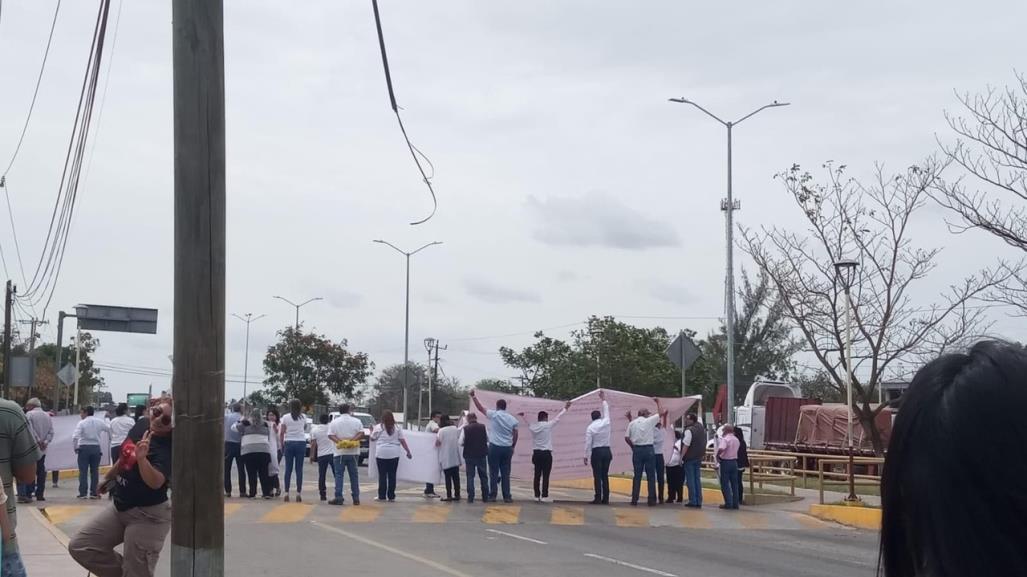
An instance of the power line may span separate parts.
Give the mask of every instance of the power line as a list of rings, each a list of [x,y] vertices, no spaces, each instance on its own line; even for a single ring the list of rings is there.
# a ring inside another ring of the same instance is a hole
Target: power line
[[[6,174],[0,177],[0,188],[4,189],[8,214],[19,268],[22,276],[23,284],[27,284],[27,279],[25,273],[15,223]]]

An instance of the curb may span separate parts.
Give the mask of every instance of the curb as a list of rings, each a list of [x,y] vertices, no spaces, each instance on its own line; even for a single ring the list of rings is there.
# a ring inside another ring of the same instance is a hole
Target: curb
[[[610,492],[614,494],[630,496],[632,491],[632,480],[621,477],[610,477]],[[555,481],[550,485],[558,487],[579,489],[593,491],[593,481],[590,477],[586,479],[578,479],[559,481]],[[720,491],[703,487],[703,503],[719,504],[723,504],[723,497]],[[640,499],[648,498],[647,483],[642,483],[640,494]]]
[[[871,531],[879,531],[881,527],[881,509],[861,506],[830,505],[812,504],[808,513],[813,517]]]
[[[79,473],[77,470],[60,470],[58,473],[58,479],[61,480],[78,479]],[[107,466],[101,466],[98,470],[101,477],[109,471],[110,467],[109,465]],[[47,482],[49,482],[52,471],[47,471]]]
[[[54,524],[45,513],[45,509],[27,508],[31,517],[35,517],[38,522],[59,542],[66,548],[70,541],[69,537]]]

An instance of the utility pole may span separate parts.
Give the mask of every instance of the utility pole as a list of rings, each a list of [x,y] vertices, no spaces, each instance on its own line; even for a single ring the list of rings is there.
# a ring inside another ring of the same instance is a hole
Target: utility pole
[[[35,364],[34,355],[36,340],[37,337],[36,332],[37,325],[44,325],[49,323],[45,320],[41,321],[33,317],[31,320],[22,320],[20,324],[25,324],[30,325],[29,346],[29,356],[33,358],[32,363]],[[32,388],[34,383],[30,380],[28,387],[26,398],[32,398]],[[33,368],[33,378],[34,376],[34,366]]]
[[[73,403],[76,409],[80,409],[79,402],[79,372],[81,353],[81,347],[80,343],[82,335],[81,329],[77,329],[75,344],[75,365],[74,388],[74,399]]]
[[[3,383],[3,397],[10,400],[11,373],[10,366],[11,362],[12,334],[12,312],[13,300],[16,293],[16,288],[9,279],[6,283],[5,298],[5,307],[3,337],[3,358],[4,362]]]
[[[224,390],[226,209],[225,180],[224,25],[223,0],[172,0],[174,148],[174,334],[172,390],[176,425],[173,452],[171,559],[171,577],[224,577],[223,452],[209,449],[223,446]]]
[[[65,318],[70,317],[77,318],[77,315],[65,313],[64,311],[59,311],[58,316],[57,342],[56,359],[56,366],[55,370],[59,371],[63,368],[62,364],[63,358],[63,323]],[[58,412],[60,409],[60,402],[61,398],[60,391],[61,382],[59,376],[56,380],[56,396],[55,407]],[[65,408],[69,404],[65,402]],[[70,388],[67,392],[70,394]]]

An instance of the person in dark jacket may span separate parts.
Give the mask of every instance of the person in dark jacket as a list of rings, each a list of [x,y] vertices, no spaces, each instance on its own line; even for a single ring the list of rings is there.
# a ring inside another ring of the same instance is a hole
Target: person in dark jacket
[[[479,475],[481,488],[481,501],[486,502],[490,498],[486,468],[488,449],[488,441],[487,430],[484,424],[478,423],[476,413],[469,413],[466,418],[467,424],[461,428],[459,443],[463,448],[463,455],[466,467],[468,503],[473,503],[475,499],[475,474]]]
[[[737,424],[734,428],[734,434],[739,441],[738,460],[738,466],[737,491],[736,500],[738,504],[743,504],[743,498],[744,474],[745,470],[750,465],[747,452],[747,445],[744,436],[744,432]]]

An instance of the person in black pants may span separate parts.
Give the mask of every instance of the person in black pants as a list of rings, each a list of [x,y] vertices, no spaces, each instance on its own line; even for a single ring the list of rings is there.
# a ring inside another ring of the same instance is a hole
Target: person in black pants
[[[683,451],[682,436],[681,432],[675,431],[676,440],[672,450],[671,457],[666,467],[667,489],[667,503],[684,503],[684,470],[682,456]]]
[[[237,403],[232,406],[232,411],[224,417],[224,489],[226,497],[231,497],[232,491],[232,462],[236,464],[239,490],[239,497],[247,497],[245,467],[241,455],[241,434],[232,427],[242,419],[242,405]]]
[[[608,404],[605,398],[605,392],[600,389],[599,396],[602,403],[602,411],[592,411],[591,415],[592,421],[587,428],[585,438],[585,451],[584,464],[588,465],[591,457],[594,486],[594,499],[591,504],[608,504],[610,495],[609,476],[609,471],[612,461],[612,452],[610,446],[611,424]]]
[[[744,435],[744,431],[739,427],[735,425],[734,433],[739,442],[738,460],[738,466],[737,489],[736,493],[738,505],[743,504],[744,482],[744,472],[750,465],[747,453],[747,447]]]
[[[567,401],[564,408],[560,412],[551,422],[548,418],[548,413],[540,410],[537,415],[537,422],[533,424],[528,422],[523,412],[517,415],[527,424],[533,436],[533,449],[532,462],[534,466],[534,481],[533,485],[536,502],[550,502],[548,494],[550,476],[553,462],[552,428],[556,426],[560,419],[571,406],[571,402]]]

